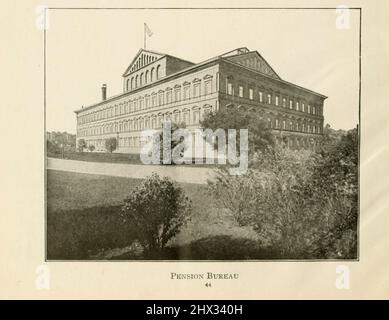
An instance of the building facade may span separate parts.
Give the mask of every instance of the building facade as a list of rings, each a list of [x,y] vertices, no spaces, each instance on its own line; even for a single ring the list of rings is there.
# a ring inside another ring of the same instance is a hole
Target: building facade
[[[88,145],[93,144],[96,151],[105,151],[105,140],[112,137],[117,139],[118,146],[116,152],[131,153],[139,153],[143,143],[140,132],[146,129],[160,129],[164,121],[169,119],[173,122],[184,123],[189,130],[199,128],[201,120],[207,112],[216,111],[221,108],[243,108],[257,111],[278,139],[282,139],[292,148],[304,148],[313,147],[320,142],[323,131],[323,108],[325,96],[281,79],[273,69],[257,51],[251,51],[246,48],[240,48],[197,64],[165,54],[141,49],[123,74],[123,93],[107,98],[107,86],[102,86],[102,101],[75,111],[77,118],[77,140],[84,139]]]

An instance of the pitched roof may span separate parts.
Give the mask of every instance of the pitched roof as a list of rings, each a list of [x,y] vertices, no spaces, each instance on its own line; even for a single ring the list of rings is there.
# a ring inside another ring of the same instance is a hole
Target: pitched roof
[[[126,76],[127,75],[131,72],[136,70],[131,70],[134,65],[140,60],[141,61],[143,56],[149,57],[151,56],[152,57],[152,61],[146,62],[146,63],[142,65],[142,67],[147,65],[148,64],[153,62],[164,57],[171,57],[175,59],[183,61],[194,65],[194,63],[174,56],[167,54],[154,51],[150,50],[146,50],[142,48],[141,48],[135,56],[128,67],[126,69],[122,76]]]

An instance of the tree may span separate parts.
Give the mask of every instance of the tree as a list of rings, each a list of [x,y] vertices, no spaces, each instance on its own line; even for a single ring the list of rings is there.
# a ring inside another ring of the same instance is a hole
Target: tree
[[[60,154],[61,152],[60,148],[55,144],[49,140],[47,140],[47,153],[50,155]]]
[[[91,145],[88,146],[88,150],[91,152],[93,152],[95,150],[95,146],[91,144]]]
[[[240,130],[241,129],[248,129],[249,138],[249,153],[252,154],[259,150],[264,150],[270,146],[274,146],[275,141],[270,128],[268,128],[266,123],[261,118],[257,111],[248,111],[236,108],[224,108],[214,112],[208,113],[201,122],[202,129],[211,129],[214,131],[220,128],[225,130],[232,129]],[[237,142],[239,145],[239,130],[237,133]]]
[[[169,240],[173,238],[180,230],[183,225],[189,220],[191,211],[191,202],[181,187],[167,177],[161,178],[155,173],[148,178],[139,186],[132,191],[125,201],[122,211],[123,222],[136,225],[136,232],[138,240],[142,245],[146,254],[151,256],[160,254],[165,247]]]
[[[112,137],[105,140],[105,146],[107,151],[111,153],[115,150],[116,150],[117,146],[117,142],[116,138]]]
[[[78,150],[79,152],[83,152],[84,150],[87,146],[86,141],[83,139],[79,139],[78,142]]]

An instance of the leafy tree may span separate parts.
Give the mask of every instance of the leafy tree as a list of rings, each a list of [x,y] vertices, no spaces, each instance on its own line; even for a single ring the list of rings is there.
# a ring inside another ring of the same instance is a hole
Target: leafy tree
[[[122,216],[125,223],[134,224],[136,227],[137,238],[142,245],[147,255],[159,255],[169,241],[179,232],[181,227],[189,220],[191,211],[191,202],[185,194],[182,188],[167,177],[161,178],[155,173],[134,190],[130,194],[125,200],[122,210]]]
[[[78,150],[79,152],[83,152],[84,150],[87,146],[86,141],[83,139],[79,139],[78,142]]]
[[[117,146],[117,139],[113,137],[106,139],[105,142],[105,146],[107,151],[111,153],[115,150],[116,150]]]
[[[92,152],[95,150],[95,146],[93,145],[89,145],[88,148],[89,151]]]
[[[268,128],[266,122],[261,119],[257,111],[248,111],[236,108],[224,108],[214,112],[208,113],[201,122],[201,126],[205,129],[209,128],[214,131],[219,128],[224,130],[233,129],[237,129],[237,142],[239,145],[239,129],[248,129],[249,149],[250,154],[254,154],[256,151],[263,150],[275,144],[275,141],[270,128]]]
[[[60,148],[55,144],[49,140],[47,140],[47,153],[50,155],[60,154],[61,152]]]

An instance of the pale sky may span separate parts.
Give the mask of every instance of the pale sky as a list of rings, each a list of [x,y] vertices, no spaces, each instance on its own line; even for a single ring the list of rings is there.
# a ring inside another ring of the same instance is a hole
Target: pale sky
[[[47,32],[47,131],[65,131],[76,133],[76,118],[73,110],[101,101],[101,85],[106,82],[108,97],[122,92],[122,74],[143,44],[143,23],[146,22],[154,34],[147,41],[147,49],[170,54],[194,62],[199,62],[239,47],[247,47],[251,50],[256,50],[263,56],[282,79],[328,96],[324,103],[324,111],[325,123],[329,123],[334,129],[349,129],[355,127],[358,122],[359,49],[359,11],[351,10],[349,29],[336,29],[336,10],[50,10],[49,15],[49,28]]]

